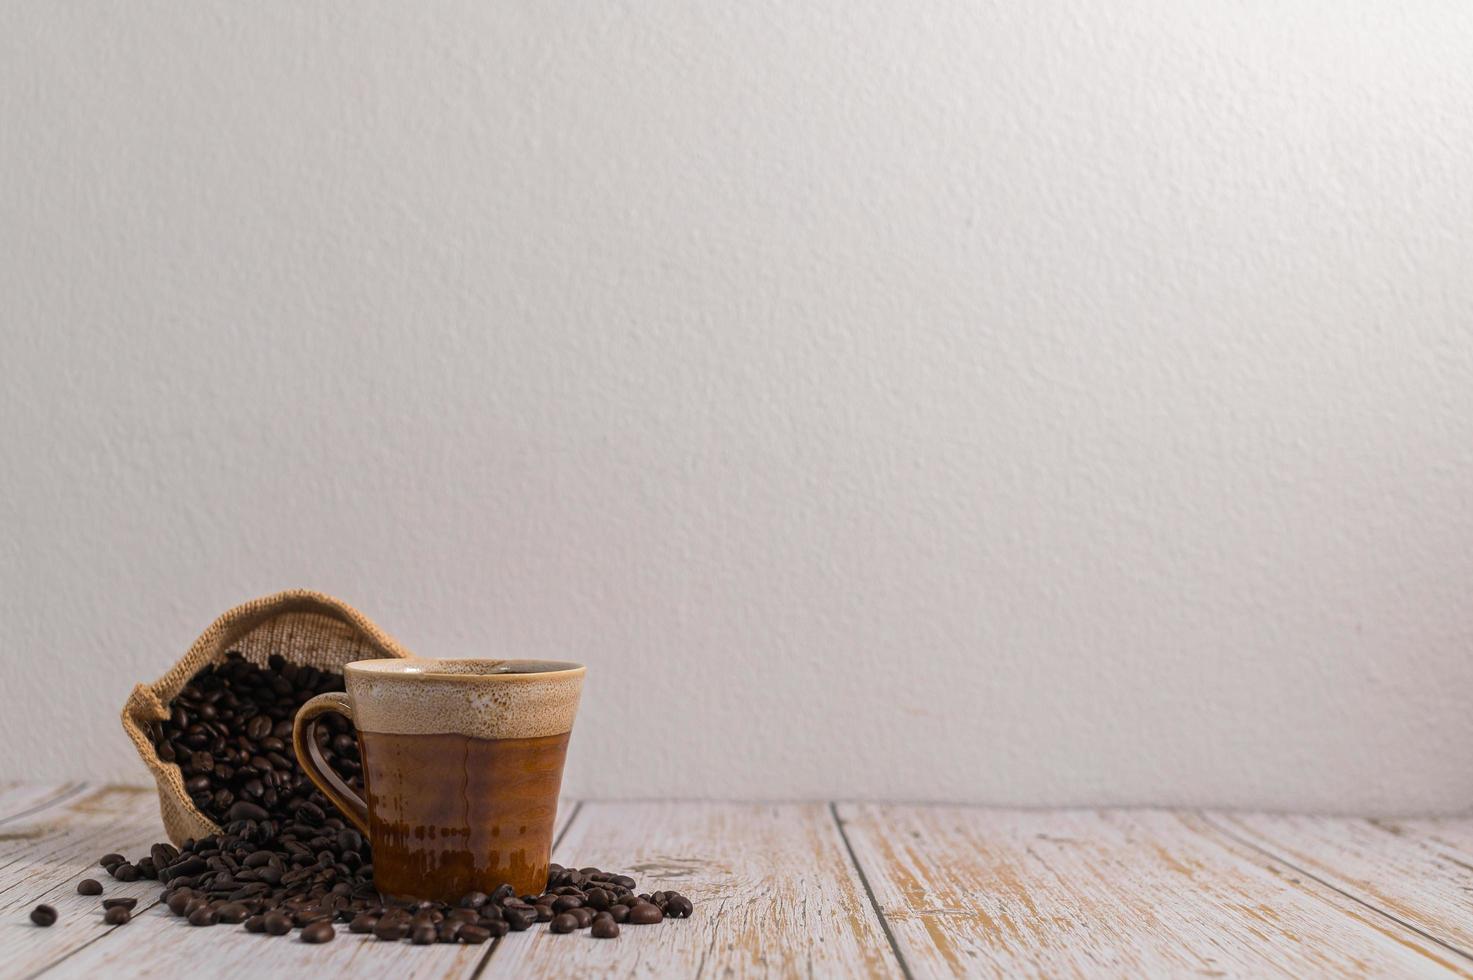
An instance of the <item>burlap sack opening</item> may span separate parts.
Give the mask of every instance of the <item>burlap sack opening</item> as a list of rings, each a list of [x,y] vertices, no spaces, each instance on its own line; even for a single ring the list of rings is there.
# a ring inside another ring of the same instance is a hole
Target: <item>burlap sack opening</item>
[[[161,814],[168,837],[177,846],[188,838],[200,839],[221,829],[196,808],[186,791],[179,765],[158,760],[148,729],[150,724],[168,718],[168,705],[200,668],[223,659],[228,651],[238,650],[248,659],[261,664],[273,652],[299,664],[341,671],[343,665],[356,660],[411,656],[410,652],[356,609],[341,600],[309,590],[289,590],[242,603],[223,614],[206,629],[174,667],[151,685],[136,685],[123,709],[121,723],[157,783]]]

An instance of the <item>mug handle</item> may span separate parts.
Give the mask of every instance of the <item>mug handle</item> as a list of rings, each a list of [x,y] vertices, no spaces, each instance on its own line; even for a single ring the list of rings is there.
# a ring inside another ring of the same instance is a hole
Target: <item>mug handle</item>
[[[316,696],[304,703],[295,716],[293,728],[293,746],[299,764],[313,783],[366,837],[370,834],[367,805],[326,762],[315,738],[319,716],[332,711],[354,721],[352,703],[345,692],[328,692]]]

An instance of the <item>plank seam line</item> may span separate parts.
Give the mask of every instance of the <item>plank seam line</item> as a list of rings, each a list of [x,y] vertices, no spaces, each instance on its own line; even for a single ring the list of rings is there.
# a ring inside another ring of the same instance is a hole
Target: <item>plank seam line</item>
[[[490,964],[492,958],[505,937],[497,937],[491,944],[468,980],[478,980]],[[568,820],[552,843],[552,850],[555,851],[557,847],[577,820],[584,806],[584,801],[580,800],[574,804],[574,809]]]
[[[856,854],[837,809],[837,802],[830,801],[829,806],[830,813],[866,895],[875,913],[903,976],[907,980],[914,980],[913,975],[893,933],[889,923],[878,901],[863,867]]]
[[[0,826],[33,815],[56,805],[72,800],[86,789],[89,784],[85,781],[79,783],[72,789],[54,798],[35,805],[27,809],[0,819]]]
[[[106,929],[86,942],[30,974],[24,980],[31,980],[57,968],[68,959],[86,949],[95,943],[113,934],[124,926],[116,925]],[[158,899],[147,905],[140,904],[134,914],[140,914],[155,908],[162,904]]]
[[[1242,836],[1220,822],[1206,811],[1198,811],[1203,820],[1224,835],[1282,864],[1307,878],[1437,945],[1466,959],[1473,960],[1473,954],[1414,925],[1321,877],[1246,837]]]

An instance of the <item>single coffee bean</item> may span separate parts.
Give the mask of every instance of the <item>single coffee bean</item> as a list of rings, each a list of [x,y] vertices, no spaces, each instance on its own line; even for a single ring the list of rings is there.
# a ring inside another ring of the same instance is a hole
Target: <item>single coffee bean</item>
[[[492,935],[490,930],[474,924],[465,924],[460,928],[457,939],[463,943],[477,945],[486,942]]]
[[[216,912],[207,905],[197,908],[189,914],[187,920],[191,926],[214,926],[218,920]]]
[[[283,935],[291,931],[293,925],[289,916],[278,910],[273,910],[263,915],[263,925],[266,933],[275,936]]]
[[[356,934],[367,934],[372,933],[379,920],[377,916],[366,913],[360,913],[352,918],[349,924],[349,932]]]
[[[131,897],[120,897],[105,899],[100,903],[105,910],[117,907],[121,907],[131,911],[137,906],[137,898]]]
[[[30,920],[36,925],[42,927],[49,927],[54,924],[57,919],[57,914],[55,909],[49,905],[39,904],[30,912]]]
[[[178,860],[179,852],[172,844],[165,842],[153,844],[150,850],[150,857],[156,867],[161,869],[169,867]]]
[[[438,941],[442,943],[454,943],[458,934],[465,924],[459,920],[447,919],[438,926],[437,931]]]
[[[578,921],[576,917],[569,913],[563,913],[555,916],[549,923],[549,931],[560,934],[566,934],[575,931],[578,927]]]
[[[237,902],[228,902],[219,906],[216,910],[217,917],[219,922],[229,924],[239,924],[249,917],[249,910],[243,905]]]
[[[493,938],[500,938],[508,934],[510,928],[506,921],[502,919],[483,919],[479,925],[482,928],[488,931]]]
[[[176,916],[182,916],[186,914],[186,907],[193,898],[192,892],[186,890],[175,892],[169,896],[166,902],[167,907],[172,914]]]
[[[102,894],[103,890],[101,883],[94,879],[87,878],[79,881],[76,887],[77,893],[82,895],[93,896]]]
[[[512,931],[526,931],[536,920],[535,912],[518,908],[503,908],[503,919]]]
[[[630,907],[622,904],[615,904],[608,909],[608,913],[615,923],[622,923],[627,921],[630,913]]]
[[[631,908],[628,918],[628,923],[637,925],[659,923],[664,917],[658,906],[648,902],[640,902]]]
[[[311,924],[302,929],[300,937],[302,942],[314,944],[318,944],[330,941],[335,937],[335,931],[330,921],[319,921]]]
[[[98,864],[105,869],[111,871],[112,867],[125,863],[126,859],[123,855],[115,853],[108,853],[100,858]]]
[[[129,908],[121,906],[116,906],[106,910],[103,917],[105,923],[111,925],[121,925],[129,922],[132,914]]]
[[[460,908],[479,909],[486,905],[490,898],[486,893],[476,891],[472,891],[463,896],[458,903]]]
[[[254,803],[244,800],[240,800],[229,806],[227,813],[227,821],[248,820],[263,821],[269,819],[270,815],[264,808]]]
[[[372,930],[373,934],[377,939],[387,941],[396,941],[401,940],[410,933],[411,926],[407,921],[385,917],[379,920]]]
[[[612,897],[610,893],[602,888],[592,888],[587,892],[585,904],[590,907],[596,910],[606,910],[612,903]]]
[[[114,867],[111,871],[112,876],[117,880],[121,882],[132,882],[136,881],[140,878],[140,874],[137,868],[129,863],[125,862]]]
[[[677,893],[672,893],[668,900],[664,911],[666,916],[672,918],[689,918],[693,913],[693,905],[689,899]]]
[[[437,930],[433,924],[427,922],[414,926],[410,936],[411,943],[415,945],[428,945],[436,942],[438,938]]]
[[[581,907],[584,903],[582,898],[571,895],[566,895],[558,897],[552,904],[552,907],[555,913],[565,912],[575,908]]]
[[[245,930],[252,933],[260,934],[265,932],[264,915],[257,914],[249,917],[245,920],[244,925]]]
[[[590,934],[593,938],[604,939],[618,938],[620,932],[619,925],[612,916],[605,917],[601,916],[594,919],[592,924]]]
[[[591,924],[595,915],[592,910],[581,906],[570,910],[567,914],[573,915],[578,923],[578,928],[588,928]]]

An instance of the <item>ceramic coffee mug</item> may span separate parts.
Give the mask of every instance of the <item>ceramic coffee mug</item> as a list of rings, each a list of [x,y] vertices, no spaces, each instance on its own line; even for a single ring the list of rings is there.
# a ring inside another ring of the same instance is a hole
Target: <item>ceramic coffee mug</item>
[[[519,894],[540,893],[545,886],[564,759],[586,669],[582,665],[550,661],[385,659],[348,663],[345,668],[346,692],[324,693],[306,702],[296,715],[293,738],[298,760],[309,777],[368,838],[372,846],[375,886],[387,897],[400,900],[429,899],[453,903],[470,891],[490,892],[507,883]],[[315,733],[321,714],[338,711],[357,726],[367,800],[359,797],[324,761]]]

